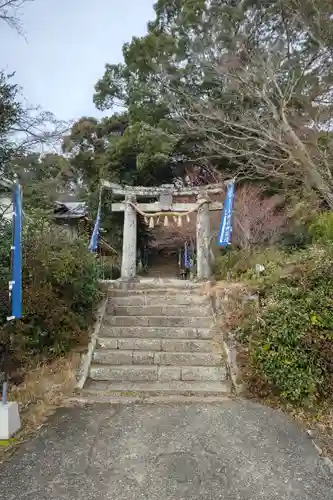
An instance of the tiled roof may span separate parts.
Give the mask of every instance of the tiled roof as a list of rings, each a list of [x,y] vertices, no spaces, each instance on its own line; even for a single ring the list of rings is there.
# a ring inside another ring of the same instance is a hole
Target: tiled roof
[[[56,206],[54,212],[54,218],[64,218],[73,219],[85,217],[87,212],[86,202],[62,202],[56,201],[55,204]]]

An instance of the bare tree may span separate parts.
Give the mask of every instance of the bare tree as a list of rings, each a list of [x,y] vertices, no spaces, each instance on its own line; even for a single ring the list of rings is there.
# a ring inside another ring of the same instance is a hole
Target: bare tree
[[[45,111],[38,107],[26,106],[22,111],[16,122],[10,130],[12,143],[15,144],[15,149],[18,154],[36,150],[43,152],[49,151],[60,152],[64,135],[69,132],[73,122],[58,120],[51,112]]]
[[[0,21],[4,21],[9,27],[16,30],[19,34],[23,35],[23,31],[20,19],[21,12],[20,9],[22,5],[35,0],[0,0]]]
[[[212,102],[188,101],[189,107],[182,116],[185,127],[191,130],[199,130],[207,135],[203,150],[204,156],[209,159],[226,157],[239,166],[238,175],[249,177],[274,178],[292,185],[298,183],[317,190],[328,204],[333,209],[333,181],[332,172],[333,150],[333,136],[331,130],[331,107],[329,103],[332,97],[332,83],[318,85],[317,91],[311,95],[311,103],[303,93],[297,94],[297,86],[302,75],[290,73],[287,81],[281,82],[283,76],[280,72],[281,64],[280,58],[254,56],[249,54],[247,65],[242,64],[239,60],[223,61],[219,67],[215,68],[217,78],[225,79],[235,99],[251,101],[251,106],[240,115],[236,116]],[[302,109],[297,111],[297,106],[302,101]]]
[[[269,197],[264,196],[264,191],[261,187],[252,185],[242,185],[236,192],[233,221],[233,242],[243,248],[253,245],[271,243],[287,228],[287,218],[281,207],[283,200],[277,195]]]
[[[224,94],[226,100],[218,101],[207,95],[193,96],[178,89],[180,100],[175,105],[174,115],[178,117],[182,131],[201,134],[204,138],[201,144],[201,160],[212,161],[225,157],[238,167],[238,177],[277,180],[296,189],[314,190],[333,210],[333,136],[332,127],[333,105],[333,19],[322,14],[318,0],[308,0],[305,6],[296,0],[291,3],[293,10],[288,13],[289,24],[281,40],[271,45],[267,43],[252,43],[250,34],[232,51],[223,53],[218,62],[214,59],[203,61],[206,77],[210,77],[212,84]],[[293,28],[298,31],[308,27],[314,44],[311,51],[300,50],[295,40],[289,40],[288,35]],[[309,17],[306,8],[317,16],[314,21],[308,22]]]

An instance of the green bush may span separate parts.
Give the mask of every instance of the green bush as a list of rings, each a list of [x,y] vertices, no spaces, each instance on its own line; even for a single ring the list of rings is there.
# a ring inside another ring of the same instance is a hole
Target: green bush
[[[4,308],[2,305],[0,335],[3,341],[10,340],[11,351],[17,362],[23,364],[41,359],[50,359],[68,351],[76,344],[86,340],[88,330],[94,319],[94,313],[100,297],[96,257],[87,251],[87,241],[70,240],[64,232],[46,223],[41,223],[37,226],[25,225],[23,237],[23,319],[9,324],[4,321],[8,313],[8,295],[10,231],[2,224],[2,236],[9,235],[9,248],[6,242],[0,255],[0,274],[2,295],[7,296]]]
[[[308,225],[299,223],[294,227],[292,231],[286,232],[281,235],[278,242],[280,247],[285,250],[291,252],[299,250],[304,249],[311,243],[311,237]]]
[[[246,280],[256,276],[256,264],[260,264],[264,266],[267,274],[267,269],[272,267],[272,262],[276,267],[276,263],[284,261],[287,257],[285,252],[274,247],[265,248],[251,247],[252,248],[240,249],[231,249],[222,253],[215,259],[215,268],[214,272],[217,279],[226,279],[228,272],[231,279],[241,279]]]
[[[240,319],[240,325],[235,320],[235,326],[239,341],[246,344],[249,363],[247,373],[250,388],[255,393],[264,389],[266,393],[277,394],[286,401],[298,405],[309,405],[322,398],[332,397],[333,391],[333,213],[325,212],[309,217],[294,227],[302,228],[303,239],[301,244],[295,242],[299,236],[290,239],[291,243],[269,248],[228,249],[217,258],[215,268],[217,278],[225,279],[228,271],[231,278],[248,284],[259,292],[261,299],[259,317],[257,311]],[[255,268],[256,264],[262,264],[265,269],[258,277]]]
[[[323,244],[333,243],[333,212],[323,212],[314,218],[312,222],[309,227],[309,232],[314,241],[319,242]]]
[[[289,402],[300,405],[308,405],[322,397],[329,397],[333,392],[333,295],[332,291],[333,273],[333,262],[330,248],[312,246],[307,250],[294,255],[294,261],[281,270],[280,274],[273,273],[257,282],[262,296],[261,305],[260,322],[250,321],[240,329],[239,333],[241,341],[248,342],[252,379],[262,381],[279,393],[282,398]]]
[[[100,279],[108,280],[112,280],[119,279],[121,274],[120,267],[115,263],[110,262],[106,261],[102,261],[99,265],[99,273]]]

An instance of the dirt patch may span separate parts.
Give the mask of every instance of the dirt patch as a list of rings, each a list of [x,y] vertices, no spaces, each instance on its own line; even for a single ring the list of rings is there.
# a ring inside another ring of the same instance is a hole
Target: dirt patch
[[[66,398],[72,394],[76,384],[76,374],[80,361],[80,354],[76,352],[67,357],[61,358],[49,364],[42,364],[27,373],[22,383],[16,386],[9,386],[8,399],[19,403],[20,408],[21,430],[9,441],[0,441],[0,460],[7,458],[15,449],[17,445],[40,429],[50,415],[60,406],[66,405]]]
[[[303,425],[306,429],[311,438],[313,439],[322,452],[323,455],[329,457],[333,462],[333,401],[326,401],[324,405],[312,411],[303,412],[299,411],[293,411],[293,417]]]

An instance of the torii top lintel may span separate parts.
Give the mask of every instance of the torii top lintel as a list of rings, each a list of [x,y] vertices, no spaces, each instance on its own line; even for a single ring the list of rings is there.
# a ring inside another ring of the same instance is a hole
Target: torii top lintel
[[[229,181],[219,184],[212,184],[203,186],[183,188],[179,189],[171,184],[165,184],[158,187],[128,186],[124,186],[106,181],[102,181],[102,187],[104,188],[111,189],[113,194],[116,196],[120,196],[125,197],[129,195],[137,197],[159,197],[164,194],[169,194],[173,196],[187,196],[205,194],[217,194],[225,192],[225,185]]]

